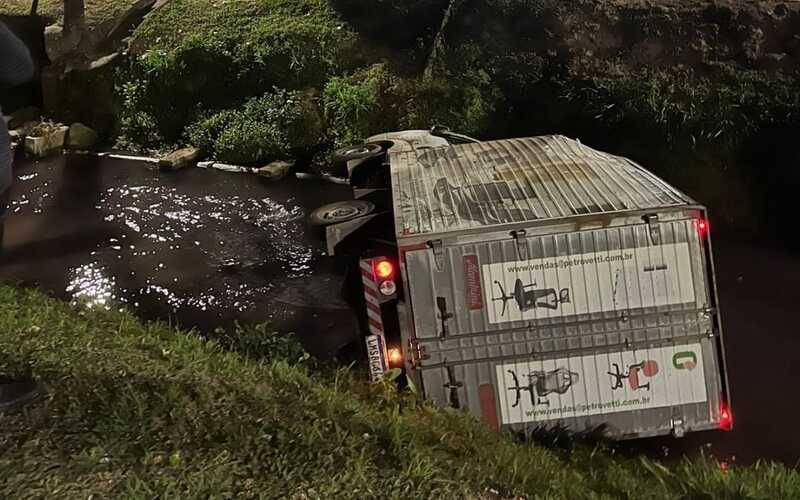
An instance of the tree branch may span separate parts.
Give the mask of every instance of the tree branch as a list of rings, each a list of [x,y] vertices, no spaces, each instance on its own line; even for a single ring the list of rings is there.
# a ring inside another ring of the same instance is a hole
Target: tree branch
[[[78,33],[82,32],[85,25],[85,7],[84,0],[64,0],[64,31],[67,33]]]
[[[462,4],[462,0],[450,0],[447,7],[444,12],[440,26],[433,41],[431,50],[423,74],[423,79],[428,80],[433,77],[436,65],[444,49],[445,39],[445,31],[453,15]]]

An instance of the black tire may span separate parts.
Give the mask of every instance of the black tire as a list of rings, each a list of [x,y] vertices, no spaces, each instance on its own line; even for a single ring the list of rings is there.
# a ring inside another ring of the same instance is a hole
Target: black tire
[[[366,143],[347,147],[336,150],[333,155],[334,162],[343,163],[354,160],[361,160],[373,158],[376,158],[384,154],[385,150],[383,145],[376,143]]]
[[[333,224],[345,222],[371,214],[375,209],[375,205],[369,201],[363,200],[347,200],[326,205],[313,210],[309,216],[309,223],[313,226],[327,226]]]

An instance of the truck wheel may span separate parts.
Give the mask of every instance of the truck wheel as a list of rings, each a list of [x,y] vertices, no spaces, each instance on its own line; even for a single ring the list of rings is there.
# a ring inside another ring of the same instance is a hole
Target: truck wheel
[[[369,201],[363,200],[347,200],[326,205],[318,208],[311,212],[309,216],[309,221],[312,226],[325,226],[338,223],[346,222],[372,213],[375,209],[375,205]]]
[[[347,147],[336,150],[333,155],[334,162],[345,163],[352,160],[366,159],[378,157],[384,153],[384,148],[381,144],[373,143],[366,143]]]

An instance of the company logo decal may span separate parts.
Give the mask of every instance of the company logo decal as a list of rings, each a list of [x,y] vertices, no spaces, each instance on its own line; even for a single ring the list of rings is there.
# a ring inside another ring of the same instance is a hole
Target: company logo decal
[[[464,255],[463,262],[465,286],[465,302],[469,310],[479,310],[483,308],[483,302],[480,269],[478,265],[478,259],[477,255]]]
[[[692,351],[683,351],[675,354],[672,359],[673,366],[677,369],[683,369],[690,370],[694,369],[697,365],[697,358],[696,354]]]

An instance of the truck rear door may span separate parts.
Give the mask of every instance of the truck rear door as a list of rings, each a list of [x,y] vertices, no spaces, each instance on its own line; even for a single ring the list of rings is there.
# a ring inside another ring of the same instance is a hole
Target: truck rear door
[[[512,237],[503,232],[482,240],[474,237],[435,242],[431,248],[409,251],[405,255],[415,338],[410,339],[420,354],[416,366],[425,395],[440,404],[467,409],[492,425],[523,428],[559,423],[578,431],[606,424],[612,437],[634,437],[719,427],[725,399],[720,371],[722,357],[703,237],[698,218],[686,215],[668,216],[641,223],[574,232]]]

